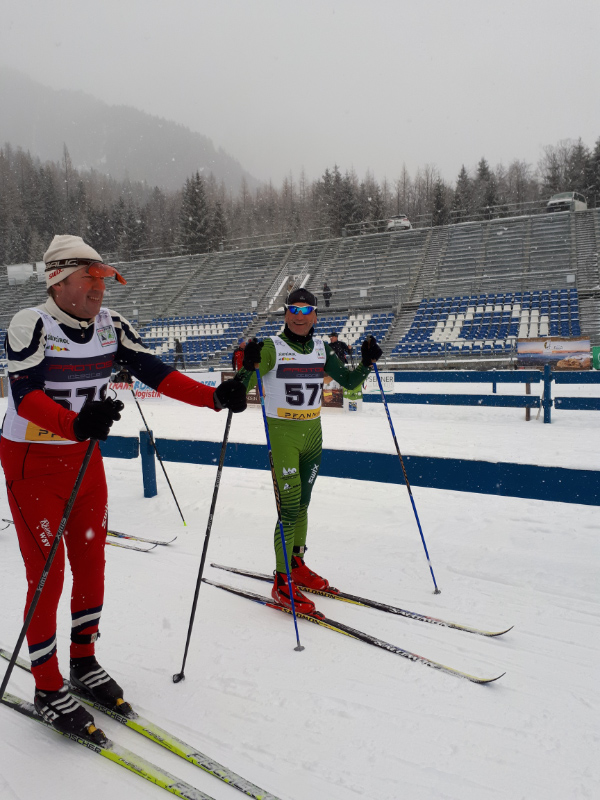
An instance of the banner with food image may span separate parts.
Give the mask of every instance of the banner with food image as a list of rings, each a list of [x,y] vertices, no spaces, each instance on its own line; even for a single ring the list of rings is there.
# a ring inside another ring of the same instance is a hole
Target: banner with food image
[[[591,364],[590,339],[578,338],[567,339],[555,337],[547,337],[545,338],[522,339],[517,340],[517,351],[518,367],[525,368],[542,367],[546,364],[550,364],[553,370],[590,370]]]

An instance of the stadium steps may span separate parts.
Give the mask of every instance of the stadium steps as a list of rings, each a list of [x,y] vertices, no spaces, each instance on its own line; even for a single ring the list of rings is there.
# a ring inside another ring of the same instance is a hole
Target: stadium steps
[[[411,302],[404,305],[400,313],[396,315],[394,321],[388,330],[384,342],[382,345],[384,359],[388,357],[395,346],[407,333],[413,322],[415,314],[419,306],[419,302]]]
[[[532,219],[530,216],[526,221],[525,226],[523,248],[523,269],[524,273],[529,273],[530,269],[532,237]]]
[[[578,279],[580,284],[593,288],[600,280],[598,269],[598,245],[594,220],[598,215],[596,211],[590,212],[579,212],[575,214],[575,254]]]
[[[271,266],[276,268],[276,272],[273,274],[274,278],[262,295],[258,300],[258,308],[263,309],[267,309],[269,305],[269,300],[272,296],[272,292],[277,288],[285,276],[288,264],[296,264],[302,261],[302,257],[294,255],[297,248],[296,244],[292,244],[283,253],[275,252],[271,260]]]
[[[491,230],[490,223],[482,225],[482,244],[480,254],[475,267],[475,273],[473,277],[473,293],[482,293],[483,278],[485,273],[485,269],[487,261],[487,254]]]
[[[594,230],[595,234],[597,256],[600,249],[600,209],[595,209],[593,213]],[[600,267],[599,265],[591,283],[592,287],[600,286]]]
[[[449,226],[439,226],[431,229],[430,235],[426,245],[425,255],[410,296],[410,302],[417,302],[430,293],[433,286],[436,283],[438,268],[444,257],[448,243],[449,231]]]
[[[322,299],[322,287],[324,282],[328,283],[334,295],[332,299],[332,304],[335,304],[335,294],[336,282],[334,279],[334,273],[338,260],[339,255],[344,239],[337,239],[333,240],[327,240],[322,243],[322,248],[317,258],[314,271],[312,273],[307,285],[314,294],[317,295],[318,299]],[[324,301],[320,304],[324,307]]]

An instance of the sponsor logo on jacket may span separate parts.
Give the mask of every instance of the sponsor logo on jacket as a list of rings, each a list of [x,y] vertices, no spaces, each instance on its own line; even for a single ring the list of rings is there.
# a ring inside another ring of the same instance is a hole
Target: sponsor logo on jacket
[[[102,348],[110,345],[116,344],[116,333],[112,325],[97,329],[97,334],[100,341]]]

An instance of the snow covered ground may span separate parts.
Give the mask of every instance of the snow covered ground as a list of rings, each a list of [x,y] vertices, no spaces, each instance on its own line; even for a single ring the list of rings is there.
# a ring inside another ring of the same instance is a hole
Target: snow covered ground
[[[599,532],[597,507],[414,488],[414,496],[441,593],[436,597],[405,487],[319,477],[311,508],[308,563],[344,590],[446,619],[482,627],[515,629],[499,639],[488,639],[322,598],[317,605],[326,615],[435,660],[485,677],[507,672],[499,682],[480,687],[307,623],[298,623],[304,652],[296,653],[292,619],[209,586],[202,587],[184,683],[174,685],[170,676],[180,668],[216,470],[212,467],[166,464],[189,527],[183,527],[160,470],[158,497],[144,500],[139,462],[107,459],[111,528],[159,538],[179,537],[171,546],[145,554],[107,547],[107,586],[98,659],[126,689],[126,697],[148,717],[283,800],[400,800],[559,800],[599,797],[600,702],[597,689],[600,658]],[[475,458],[591,469],[600,469],[600,418],[597,412],[553,412],[553,423],[525,422],[523,409],[392,406],[396,430],[404,454]],[[135,800],[166,797],[165,791],[0,707],[0,799],[5,800],[73,800],[88,797]],[[266,572],[272,570],[273,495],[269,472],[225,469],[209,549],[209,560]],[[383,408],[370,404],[361,414],[325,413],[323,422],[326,447],[392,452],[393,446]],[[163,400],[142,405],[156,436],[221,440],[226,417]],[[244,795],[100,714],[97,721],[110,736],[220,800]],[[20,630],[25,587],[22,563],[13,528],[0,531],[2,616],[0,644],[12,648]],[[234,417],[231,441],[264,442],[260,410]],[[59,656],[67,674],[69,618],[67,581],[59,613]],[[206,574],[218,580],[268,594],[267,585],[207,568]],[[143,426],[132,401],[114,432],[134,436]],[[30,676],[15,669],[9,690],[30,699],[34,688]],[[561,387],[560,394],[597,395],[597,388]],[[4,492],[0,493],[0,517],[10,516]],[[430,385],[403,387],[405,391],[433,391]],[[500,392],[523,393],[523,387],[498,387]],[[447,391],[474,391],[473,387],[446,387]]]

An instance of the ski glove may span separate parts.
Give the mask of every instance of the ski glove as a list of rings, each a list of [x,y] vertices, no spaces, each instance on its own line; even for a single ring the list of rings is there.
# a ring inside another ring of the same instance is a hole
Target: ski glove
[[[248,342],[244,351],[243,367],[247,370],[254,372],[256,366],[261,360],[261,352],[264,342],[260,342],[255,338]]]
[[[378,360],[381,356],[383,351],[378,345],[374,336],[368,336],[362,344],[361,349],[362,363],[367,367],[371,366],[373,362]]]
[[[78,441],[84,441],[90,439],[97,439],[105,441],[108,437],[112,424],[120,419],[120,413],[125,406],[122,402],[109,397],[104,400],[87,402],[73,421],[73,431]]]
[[[246,390],[242,382],[236,379],[233,379],[222,382],[216,389],[214,395],[214,403],[216,409],[226,408],[230,409],[233,413],[238,413],[243,411],[247,408]]]

